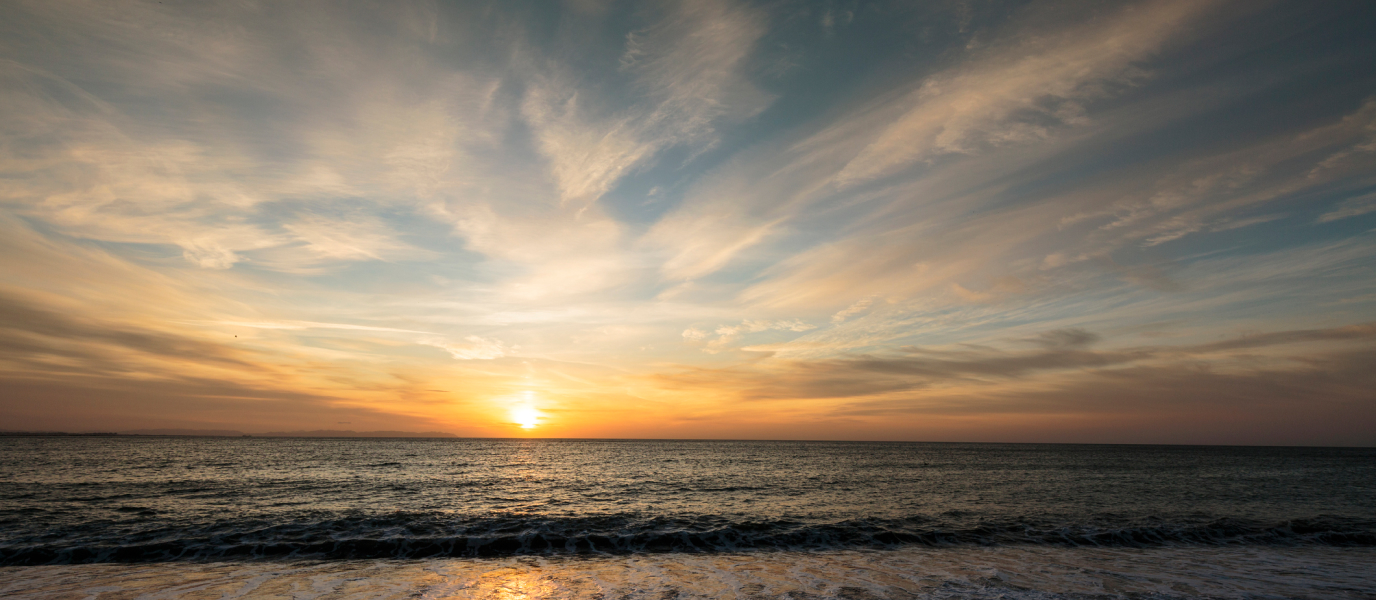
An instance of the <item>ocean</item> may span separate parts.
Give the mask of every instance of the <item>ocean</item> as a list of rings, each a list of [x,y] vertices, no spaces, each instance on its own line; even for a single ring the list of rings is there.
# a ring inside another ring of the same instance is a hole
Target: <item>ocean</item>
[[[369,598],[1376,598],[1376,449],[915,443],[585,440],[194,438],[120,437],[0,437],[0,596],[8,598],[196,597]]]

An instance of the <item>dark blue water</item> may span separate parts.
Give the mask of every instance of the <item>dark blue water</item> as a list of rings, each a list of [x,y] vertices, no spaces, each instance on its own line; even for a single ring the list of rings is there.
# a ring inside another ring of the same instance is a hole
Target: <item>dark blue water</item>
[[[0,437],[0,565],[226,559],[269,557],[359,558],[661,552],[711,552],[765,549],[889,548],[916,545],[1185,546],[1229,545],[1376,546],[1376,449],[790,442],[341,439]]]

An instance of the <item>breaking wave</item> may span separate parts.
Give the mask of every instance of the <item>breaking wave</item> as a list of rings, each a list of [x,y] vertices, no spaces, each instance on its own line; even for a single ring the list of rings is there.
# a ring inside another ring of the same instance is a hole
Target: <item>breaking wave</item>
[[[617,516],[574,518],[455,518],[438,515],[397,513],[385,516],[341,518],[273,524],[265,522],[222,522],[198,529],[160,528],[132,533],[120,538],[104,535],[86,536],[80,531],[50,531],[40,539],[8,540],[0,546],[0,565],[18,565],[129,562],[237,560],[263,558],[355,559],[658,553],[701,553],[780,550],[888,549],[909,546],[989,546],[1130,547],[1257,545],[1268,546],[1376,546],[1376,522],[1325,516],[1272,523],[1232,518],[1170,523],[1157,522],[1074,524],[1026,521],[981,523],[974,526],[950,527],[928,517],[848,520],[831,523],[808,523],[786,520],[732,522],[719,516],[685,518]]]

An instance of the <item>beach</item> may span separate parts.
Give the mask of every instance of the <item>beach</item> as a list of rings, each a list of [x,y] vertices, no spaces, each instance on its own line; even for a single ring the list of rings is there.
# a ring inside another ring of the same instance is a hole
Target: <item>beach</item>
[[[0,568],[0,595],[17,600],[147,598],[217,599],[238,598],[458,599],[765,598],[815,599],[982,598],[1027,599],[1072,598],[1274,598],[1361,599],[1376,596],[1376,550],[1321,548],[1175,548],[1163,549],[961,548],[951,549],[911,548],[885,551],[773,552],[574,557],[521,557],[473,559],[218,562],[123,565],[99,564]]]
[[[0,466],[0,594],[7,598],[1071,598],[1370,598],[1376,596],[1375,449],[974,444],[595,440],[129,438],[0,438],[9,461]]]

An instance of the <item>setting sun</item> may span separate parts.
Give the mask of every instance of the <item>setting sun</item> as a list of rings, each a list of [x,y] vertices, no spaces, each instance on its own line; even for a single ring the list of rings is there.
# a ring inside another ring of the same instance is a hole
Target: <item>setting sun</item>
[[[538,426],[541,415],[536,409],[529,407],[519,407],[514,409],[511,414],[512,420],[524,429],[532,429]]]

